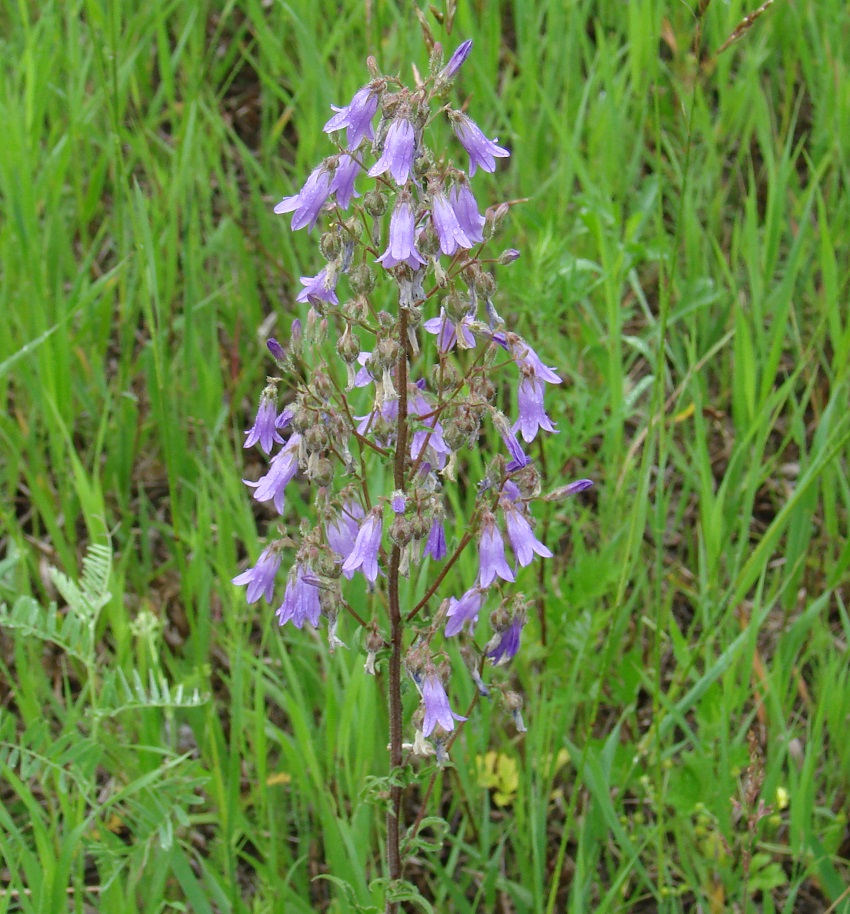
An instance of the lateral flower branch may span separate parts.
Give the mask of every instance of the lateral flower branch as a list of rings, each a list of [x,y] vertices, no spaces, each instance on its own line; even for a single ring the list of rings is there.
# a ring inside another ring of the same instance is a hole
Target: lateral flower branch
[[[391,775],[402,767],[404,731],[414,732],[413,751],[445,763],[455,723],[466,719],[451,709],[448,643],[460,638],[465,669],[483,697],[496,690],[521,731],[521,696],[481,677],[483,664],[506,665],[518,653],[529,606],[524,596],[510,591],[519,569],[553,554],[535,535],[531,505],[540,495],[540,477],[524,448],[542,431],[557,431],[543,405],[546,387],[562,381],[523,338],[509,329],[494,308],[496,281],[488,268],[512,263],[520,255],[512,248],[493,256],[486,251],[509,208],[504,203],[482,214],[470,182],[477,169],[492,173],[508,152],[464,114],[442,102],[472,46],[466,40],[444,66],[438,44],[425,83],[411,90],[369,62],[371,80],[328,120],[323,130],[338,139],[338,149],[314,169],[299,192],[281,199],[274,212],[291,215],[291,230],[323,228],[318,245],[325,264],[312,276],[303,276],[297,301],[310,305],[305,329],[296,318],[287,347],[272,339],[267,343],[281,376],[269,378],[244,444],[274,453],[264,476],[247,484],[259,502],[271,502],[279,515],[286,516],[286,489],[296,476],[306,480],[313,497],[311,521],[302,521],[296,541],[284,532],[266,546],[255,565],[232,579],[247,588],[247,601],[276,603],[279,624],[326,626],[331,651],[343,645],[339,613],[355,603],[348,621],[361,627],[367,674],[387,661]],[[448,487],[467,485],[469,471],[463,451],[480,453],[486,465],[469,518],[451,516]],[[390,883],[401,881],[401,779],[391,778],[387,839]],[[467,172],[427,144],[434,119],[444,115],[469,160]],[[477,546],[478,575],[459,596],[444,590],[446,556],[454,567],[462,551]],[[513,421],[498,407],[494,373],[510,371],[515,384]],[[401,700],[405,677],[419,693],[419,707],[406,723]],[[491,637],[481,646],[474,639],[477,617],[489,608]],[[413,606],[402,606],[400,581],[412,577],[418,594]],[[505,450],[487,453],[487,424],[496,430]],[[558,497],[567,497],[592,485],[582,478],[558,490]],[[282,377],[294,380],[295,396],[281,407]],[[323,344],[330,332],[337,335],[334,357]]]

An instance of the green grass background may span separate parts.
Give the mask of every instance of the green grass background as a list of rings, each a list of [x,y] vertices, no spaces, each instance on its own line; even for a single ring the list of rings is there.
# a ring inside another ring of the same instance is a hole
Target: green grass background
[[[750,8],[739,0],[714,0],[705,13],[697,58],[695,0],[459,2],[450,36],[427,9],[424,17],[449,50],[468,36],[476,42],[456,89],[480,124],[513,150],[497,174],[475,176],[479,200],[529,199],[511,210],[500,239],[523,257],[499,273],[498,309],[566,379],[547,399],[561,430],[540,452],[549,486],[585,474],[596,480],[593,497],[550,508],[543,527],[557,557],[525,570],[520,583],[539,603],[509,678],[525,695],[528,732],[521,737],[499,708],[480,704],[436,784],[434,807],[450,825],[417,850],[407,873],[439,912],[726,911],[848,911],[850,740],[848,477],[850,18],[843,0],[777,0],[737,45],[712,56]],[[379,904],[381,807],[370,804],[367,778],[386,772],[386,710],[357,650],[329,655],[320,635],[279,629],[266,605],[248,607],[229,579],[258,554],[269,516],[255,511],[240,478],[259,473],[259,460],[240,447],[268,369],[264,335],[288,336],[299,276],[316,272],[315,242],[271,211],[331,149],[320,126],[364,82],[367,53],[407,80],[428,62],[413,4],[177,0],[7,0],[0,9],[0,599],[0,912],[344,912]],[[88,545],[95,544],[80,597],[48,568],[77,578]],[[458,675],[452,692],[462,707],[474,689]]]

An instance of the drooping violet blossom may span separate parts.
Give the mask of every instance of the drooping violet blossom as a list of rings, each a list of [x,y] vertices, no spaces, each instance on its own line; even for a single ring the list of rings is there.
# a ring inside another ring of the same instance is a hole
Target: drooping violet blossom
[[[407,264],[413,271],[426,264],[426,260],[417,251],[415,243],[415,215],[410,196],[405,194],[400,199],[394,210],[390,221],[388,249],[376,260],[386,268],[390,268],[402,263]]]
[[[333,304],[339,304],[335,290],[336,276],[326,266],[315,277],[300,277],[300,282],[306,287],[296,296],[296,301],[304,302],[316,299]]]
[[[553,369],[543,364],[539,356],[529,344],[517,334],[509,332],[504,334],[504,342],[499,344],[507,348],[521,372],[532,375],[539,380],[551,384],[561,384],[562,380]]]
[[[369,177],[377,177],[389,170],[396,183],[400,186],[405,184],[408,179],[413,162],[415,143],[415,132],[411,123],[405,118],[399,118],[392,122],[387,131],[381,156],[374,166],[368,172]]]
[[[431,556],[434,560],[439,561],[443,560],[447,553],[447,547],[445,535],[444,524],[442,517],[435,516],[426,540],[424,551],[424,555]]]
[[[447,695],[440,679],[436,672],[431,672],[425,676],[422,688],[422,696],[425,713],[422,731],[425,737],[430,736],[437,724],[447,731],[454,730],[454,721],[464,721],[466,718],[453,712],[450,707]]]
[[[518,653],[523,625],[523,620],[518,614],[506,629],[496,632],[485,647],[485,655],[497,666],[508,662]]]
[[[383,88],[383,81],[376,81],[358,90],[353,97],[349,105],[342,107],[331,106],[336,113],[326,123],[323,128],[324,132],[329,133],[345,128],[347,132],[348,150],[355,150],[364,136],[371,141],[374,135],[371,122],[378,106],[380,94]]]
[[[274,579],[281,563],[281,554],[272,546],[268,546],[261,554],[255,566],[238,575],[232,579],[232,583],[240,586],[247,585],[246,598],[248,604],[252,604],[262,597],[270,604],[273,597]]]
[[[296,474],[298,469],[298,448],[301,438],[299,434],[293,434],[283,449],[276,454],[271,460],[268,472],[256,482],[242,480],[245,484],[255,489],[253,498],[260,502],[273,501],[276,511],[282,516],[285,506],[285,488]]]
[[[439,316],[425,321],[422,325],[426,332],[437,336],[437,345],[440,352],[446,353],[452,350],[460,339],[462,348],[471,349],[475,347],[475,337],[470,327],[471,318],[467,315],[459,322],[455,322],[450,319],[442,307]]]
[[[293,417],[293,410],[289,407],[285,407],[277,417],[275,421],[275,427],[279,430],[283,429],[289,426]]]
[[[403,493],[398,491],[393,494],[391,501],[391,507],[394,513],[398,515],[403,514],[406,508],[406,499]]]
[[[299,193],[283,198],[274,208],[275,214],[293,213],[291,227],[294,232],[306,226],[311,232],[324,205],[331,191],[332,177],[328,168],[323,161],[310,175]]]
[[[445,636],[450,637],[460,632],[466,622],[470,623],[470,627],[474,624],[483,603],[484,591],[479,587],[473,587],[461,596],[460,600],[450,597],[447,615],[448,620],[445,631]]]
[[[498,575],[502,580],[509,582],[515,581],[515,577],[505,558],[504,541],[492,514],[488,514],[485,518],[479,543],[479,572],[478,585],[482,588],[489,587]]]
[[[309,621],[315,628],[318,624],[321,610],[318,581],[310,567],[299,562],[288,580],[283,601],[277,612],[278,621],[281,626],[290,620],[297,629],[301,629],[305,621]]]
[[[497,145],[496,140],[489,140],[475,123],[471,119],[461,112],[450,110],[449,117],[455,134],[470,157],[469,176],[473,177],[478,166],[485,171],[492,173],[495,169],[495,158],[508,157],[511,152]]]
[[[259,442],[260,446],[264,453],[268,454],[274,442],[283,443],[283,439],[275,429],[277,413],[275,406],[274,398],[264,391],[261,399],[253,426],[245,433],[247,437],[243,447],[248,448]]]
[[[359,528],[359,521],[364,517],[364,510],[358,502],[352,500],[345,503],[341,511],[331,522],[326,525],[326,539],[330,548],[340,556],[340,561],[344,562],[351,554],[354,549],[356,539]],[[350,580],[354,577],[354,570],[342,572],[346,578]]]
[[[410,452],[413,460],[418,460],[425,448],[429,463],[441,470],[445,466],[447,458],[453,453],[444,438],[442,425],[438,422],[434,413],[434,408],[423,395],[417,392],[410,397],[410,417],[421,421],[427,428],[415,431],[412,436]]]
[[[369,582],[374,584],[378,575],[378,553],[381,545],[382,527],[382,518],[379,508],[373,510],[366,518],[358,530],[353,549],[343,564],[342,569],[343,573],[356,571],[360,570]]]
[[[448,79],[455,75],[455,74],[466,60],[471,52],[473,41],[469,39],[460,44],[454,52],[448,62],[439,74],[439,78],[444,79]]]
[[[473,243],[465,233],[459,222],[456,214],[449,199],[442,190],[436,190],[432,189],[430,194],[432,223],[440,244],[441,251],[447,256],[452,256],[459,248],[468,249],[472,247]]]
[[[466,237],[474,244],[478,244],[484,242],[483,230],[485,223],[485,218],[480,214],[476,200],[471,190],[466,183],[452,186],[449,192],[449,201],[461,229]]]
[[[354,182],[361,169],[359,163],[349,155],[345,154],[341,156],[329,188],[329,193],[335,193],[338,205],[343,209],[347,209],[350,204],[352,198],[361,196],[354,189]]]
[[[497,411],[494,411],[493,418],[493,422],[508,450],[512,459],[508,466],[508,471],[512,472],[525,466],[529,463],[529,459],[522,449],[516,436],[515,432],[510,426],[506,417]]]
[[[531,442],[536,436],[539,428],[549,432],[557,432],[557,428],[546,413],[544,407],[544,383],[533,376],[524,376],[520,383],[518,390],[518,418],[512,428],[513,432],[521,431],[523,439],[526,443]]]
[[[503,499],[501,503],[506,523],[508,538],[515,555],[520,566],[524,567],[532,562],[535,553],[545,558],[552,557],[553,553],[535,537],[532,529],[526,517],[511,503]]]

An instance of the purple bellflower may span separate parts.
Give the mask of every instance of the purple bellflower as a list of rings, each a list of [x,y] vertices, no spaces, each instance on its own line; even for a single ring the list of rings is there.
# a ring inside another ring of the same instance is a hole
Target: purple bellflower
[[[279,624],[283,625],[290,620],[296,628],[302,628],[305,621],[309,621],[312,626],[317,627],[321,611],[318,582],[311,568],[299,562],[287,582],[284,599],[277,612]]]
[[[303,302],[310,301],[314,298],[332,304],[339,304],[335,289],[336,277],[330,273],[328,267],[324,267],[315,277],[300,277],[300,281],[306,287],[296,296],[296,301]]]
[[[382,527],[382,521],[380,509],[373,509],[359,528],[355,541],[353,549],[343,564],[342,569],[343,573],[360,570],[369,582],[374,584],[378,575],[378,553],[381,545]]]
[[[468,154],[470,159],[469,173],[470,177],[474,176],[477,167],[491,173],[495,171],[495,157],[508,157],[511,152],[497,145],[496,140],[489,140],[475,123],[463,113],[450,109],[449,116],[454,132]]]
[[[523,626],[523,621],[518,614],[506,629],[496,632],[485,648],[485,653],[495,666],[509,662],[518,652],[520,645],[521,633]]]
[[[381,85],[378,83],[365,86],[358,90],[353,97],[349,105],[342,107],[331,106],[336,113],[326,123],[323,128],[324,132],[329,133],[345,128],[347,132],[348,150],[355,150],[364,136],[371,141],[374,135],[371,121],[378,107]]]
[[[500,434],[510,454],[512,459],[508,466],[509,472],[519,469],[527,465],[530,461],[519,443],[514,430],[510,426],[506,417],[502,413],[495,412],[493,416],[493,422],[497,430]]]
[[[562,380],[553,369],[544,365],[538,355],[527,342],[516,334],[508,333],[504,335],[504,343],[500,342],[510,353],[519,369],[541,381],[551,384],[561,384]]]
[[[244,480],[245,484],[255,489],[253,498],[260,502],[272,500],[278,514],[283,514],[285,505],[285,488],[296,474],[298,469],[298,451],[301,435],[293,434],[283,449],[274,456],[270,463],[268,472],[256,482]]]
[[[448,620],[445,631],[445,636],[450,637],[460,632],[465,623],[469,622],[471,627],[477,618],[483,603],[484,591],[479,587],[474,587],[465,593],[460,599],[450,598],[449,607],[447,613]]]
[[[347,209],[350,204],[352,198],[361,196],[354,189],[354,182],[361,169],[359,163],[349,155],[345,154],[341,156],[329,188],[329,193],[335,193],[338,205],[343,209]]]
[[[412,124],[406,118],[399,118],[392,123],[387,131],[381,156],[374,166],[368,172],[369,177],[376,177],[389,170],[396,183],[400,186],[407,182],[413,163],[415,143],[415,133]]]
[[[527,375],[521,380],[518,390],[518,410],[519,416],[512,428],[513,433],[520,431],[526,444],[534,439],[541,428],[549,432],[557,432],[557,428],[546,413],[544,407],[544,383],[533,376]]]
[[[281,555],[272,545],[264,549],[254,567],[245,571],[232,579],[232,583],[242,586],[247,584],[246,598],[248,603],[252,604],[263,596],[267,603],[271,603],[274,589],[274,579],[281,563]]]
[[[449,199],[442,190],[431,190],[431,210],[432,222],[440,244],[441,251],[448,256],[452,256],[459,248],[468,249],[473,247],[473,241],[468,238],[460,224],[457,216]]]
[[[437,336],[437,345],[440,352],[445,353],[452,351],[460,338],[461,348],[470,349],[475,348],[475,337],[469,326],[471,319],[468,315],[459,322],[453,322],[446,313],[444,308],[441,308],[440,316],[428,319],[422,325],[426,332]]]
[[[253,426],[245,433],[247,437],[243,447],[248,448],[259,442],[260,446],[264,453],[268,454],[274,442],[283,443],[283,438],[276,432],[276,424],[277,414],[273,397],[264,392],[262,396]]]
[[[535,553],[545,558],[550,558],[553,554],[547,547],[536,538],[528,521],[516,506],[503,499],[502,503],[507,529],[508,538],[515,555],[520,566],[524,567],[532,562]]]
[[[299,193],[282,199],[274,208],[275,214],[293,213],[291,226],[293,231],[298,230],[306,226],[311,231],[331,191],[332,177],[326,165],[322,162],[310,175]]]
[[[504,541],[492,514],[488,514],[483,523],[483,528],[479,544],[479,578],[478,583],[481,588],[489,587],[497,576],[508,582],[515,582],[515,577],[505,558]]]
[[[377,260],[386,268],[390,268],[402,263],[407,264],[413,271],[426,264],[426,260],[420,255],[415,246],[415,215],[409,196],[403,195],[393,212],[390,223],[388,245],[386,251]]]
[[[350,556],[354,549],[360,521],[364,515],[363,509],[358,502],[352,500],[345,503],[341,512],[326,527],[326,539],[329,546],[340,558],[343,563]],[[354,577],[354,570],[343,572],[346,578],[350,580]]]
[[[424,551],[424,555],[430,556],[437,561],[444,559],[447,553],[447,549],[443,519],[440,517],[435,516],[426,540]]]
[[[446,731],[454,730],[454,721],[464,721],[466,718],[453,712],[450,707],[447,695],[438,675],[435,671],[426,675],[422,688],[422,695],[425,713],[423,724],[423,735],[429,737],[438,723]]]
[[[480,213],[474,196],[467,184],[463,183],[452,187],[449,192],[449,202],[463,233],[474,245],[484,242],[483,230],[485,223],[485,219]]]

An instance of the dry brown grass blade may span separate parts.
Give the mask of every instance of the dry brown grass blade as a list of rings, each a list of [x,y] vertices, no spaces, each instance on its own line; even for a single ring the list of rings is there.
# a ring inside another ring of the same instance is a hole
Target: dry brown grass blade
[[[733,44],[742,38],[752,27],[756,21],[776,0],[766,0],[756,10],[744,17],[744,18],[716,52],[714,56],[717,57]]]

